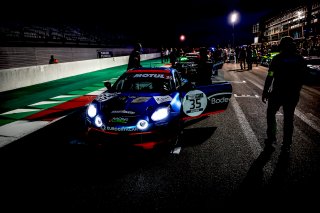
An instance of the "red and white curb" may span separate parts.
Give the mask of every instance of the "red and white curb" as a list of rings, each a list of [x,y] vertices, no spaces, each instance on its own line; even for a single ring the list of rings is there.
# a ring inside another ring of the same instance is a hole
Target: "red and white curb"
[[[82,96],[76,95],[60,95],[49,99],[59,99],[63,98],[74,97],[74,98],[68,101],[43,101],[32,104],[27,106],[34,107],[50,104],[57,104],[51,108],[45,109],[17,109],[13,110],[0,114],[1,115],[8,115],[12,114],[34,112],[34,113],[30,115],[16,121],[0,126],[0,148],[17,140],[40,129],[61,119],[68,115],[70,112],[70,110],[76,109],[84,106],[90,103],[95,97],[107,89],[106,88],[102,88],[98,90],[91,92]]]

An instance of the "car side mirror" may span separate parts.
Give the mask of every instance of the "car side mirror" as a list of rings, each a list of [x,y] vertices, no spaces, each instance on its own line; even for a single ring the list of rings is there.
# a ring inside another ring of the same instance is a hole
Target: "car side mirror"
[[[104,81],[104,85],[109,91],[111,88],[111,83],[108,81]]]

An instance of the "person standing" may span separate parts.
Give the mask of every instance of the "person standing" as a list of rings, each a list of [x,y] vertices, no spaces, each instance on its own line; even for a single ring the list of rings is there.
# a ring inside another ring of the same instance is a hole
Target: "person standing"
[[[54,55],[51,55],[49,62],[49,64],[55,64],[59,63],[58,59],[54,58]]]
[[[238,61],[239,61],[241,70],[246,69],[246,60],[247,56],[246,53],[246,49],[243,45],[243,48],[242,46],[239,52]]]
[[[256,47],[253,47],[252,50],[252,63],[255,63],[257,67],[258,65],[258,53]]]
[[[266,147],[274,148],[273,146],[276,142],[277,125],[276,120],[276,112],[282,107],[284,116],[283,131],[283,136],[282,151],[289,151],[292,143],[293,130],[294,112],[299,100],[300,93],[307,70],[306,62],[302,56],[298,54],[292,37],[286,36],[281,39],[279,46],[280,53],[273,58],[269,67],[267,77],[266,77],[262,96],[262,100],[264,103],[268,102],[267,111],[267,138],[265,142]]]
[[[134,48],[130,54],[128,63],[127,70],[134,68],[138,68],[142,67],[140,61],[141,63],[141,58],[140,53],[141,55],[142,45],[140,43],[136,43],[138,44],[135,44]]]
[[[177,48],[171,48],[170,55],[169,55],[171,66],[171,67],[175,67],[177,61],[178,55],[177,57],[178,52]]]
[[[169,62],[169,60],[170,52],[168,48],[166,48],[164,53],[164,57],[165,61],[164,59],[165,62]]]
[[[248,70],[252,70],[252,62],[253,64],[252,59],[252,49],[250,45],[248,45],[246,51],[246,59]]]
[[[212,84],[211,75],[212,77],[212,69],[213,65],[211,60],[208,57],[208,53],[207,48],[203,47],[201,47],[199,51],[200,57],[198,62],[197,73],[197,83],[200,85],[208,85]]]
[[[160,52],[161,56],[161,63],[164,63],[165,52],[164,48],[161,48],[161,54]]]

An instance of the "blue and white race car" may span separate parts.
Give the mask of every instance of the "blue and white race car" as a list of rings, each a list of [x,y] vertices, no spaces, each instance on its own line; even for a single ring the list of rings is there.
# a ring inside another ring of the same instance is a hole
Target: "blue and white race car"
[[[106,83],[107,90],[95,98],[88,106],[86,110],[86,121],[88,129],[89,142],[100,144],[123,144],[137,146],[146,149],[151,149],[161,143],[176,144],[179,140],[186,120],[200,117],[222,112],[227,108],[232,92],[232,85],[228,82],[220,82],[215,84],[196,86],[187,80],[182,78],[177,70],[173,68],[156,67],[158,68],[139,68],[129,70],[122,74],[113,85]]]

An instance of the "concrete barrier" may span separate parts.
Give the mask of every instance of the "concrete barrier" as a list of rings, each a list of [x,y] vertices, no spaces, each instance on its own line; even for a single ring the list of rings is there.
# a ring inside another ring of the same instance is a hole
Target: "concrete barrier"
[[[0,70],[0,92],[6,91],[38,84],[47,82],[59,79],[96,71],[108,68],[124,65],[128,63],[129,56],[121,56],[119,57],[105,58],[62,63],[58,64],[43,65],[35,66],[6,69]],[[156,58],[160,57],[160,53],[153,53],[151,54],[142,54],[141,59],[142,61]]]

